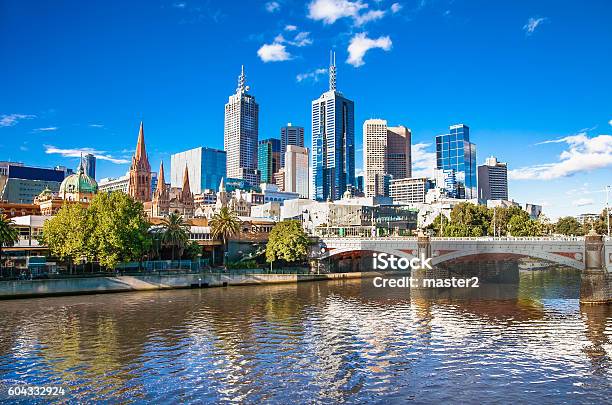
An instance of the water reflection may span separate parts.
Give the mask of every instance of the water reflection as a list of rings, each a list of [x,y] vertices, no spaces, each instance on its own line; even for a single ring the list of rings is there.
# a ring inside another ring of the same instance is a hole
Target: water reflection
[[[579,287],[579,274],[560,270],[556,273],[521,273],[520,285],[489,285],[475,291],[408,292],[401,290],[378,295],[364,294],[367,280],[304,283],[297,285],[117,294],[0,302],[0,380],[4,386],[20,381],[35,385],[65,385],[70,387],[70,402],[92,400],[178,402],[222,401],[259,402],[395,401],[413,399],[419,402],[502,402],[511,397],[520,402],[606,402],[612,393],[611,349],[612,317],[610,306],[580,307],[574,293]]]

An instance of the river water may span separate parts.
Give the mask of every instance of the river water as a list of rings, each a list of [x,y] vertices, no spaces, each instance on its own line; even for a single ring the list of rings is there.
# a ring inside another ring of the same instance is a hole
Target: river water
[[[612,306],[580,307],[577,298],[579,275],[573,272],[558,271],[521,274],[519,285],[496,286],[458,294],[395,291],[372,295],[364,288],[371,280],[316,282],[288,285],[146,292],[0,301],[0,401],[80,403],[97,400],[126,403],[267,402],[287,403],[374,402],[396,403],[412,400],[418,403],[609,403],[612,396]],[[65,396],[51,398],[7,397],[7,389],[18,384],[65,387]]]

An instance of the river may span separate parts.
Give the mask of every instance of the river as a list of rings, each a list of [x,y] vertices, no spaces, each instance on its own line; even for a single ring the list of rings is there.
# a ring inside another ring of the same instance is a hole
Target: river
[[[578,302],[579,273],[561,270],[553,272],[521,273],[520,284],[488,287],[459,294],[395,291],[371,295],[365,287],[371,280],[316,282],[286,285],[144,292],[0,301],[0,401],[71,403],[97,400],[126,403],[265,402],[288,403],[339,402],[362,403],[366,402],[471,403],[607,403],[612,397],[612,305],[581,307]],[[64,397],[7,397],[7,389],[16,385],[65,387]]]

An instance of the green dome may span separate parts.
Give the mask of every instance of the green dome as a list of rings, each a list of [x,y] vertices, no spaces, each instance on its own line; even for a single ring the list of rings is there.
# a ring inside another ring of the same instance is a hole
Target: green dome
[[[89,193],[96,194],[98,190],[98,185],[96,181],[84,173],[83,168],[79,166],[77,173],[73,174],[69,176],[64,179],[60,186],[60,194],[67,193]]]

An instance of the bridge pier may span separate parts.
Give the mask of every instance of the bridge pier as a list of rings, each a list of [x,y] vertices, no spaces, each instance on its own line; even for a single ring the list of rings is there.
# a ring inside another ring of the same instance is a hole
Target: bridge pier
[[[585,238],[585,269],[581,275],[580,304],[600,304],[612,302],[612,277],[608,274],[605,263],[604,254],[604,239],[602,235],[598,235],[592,230]]]

